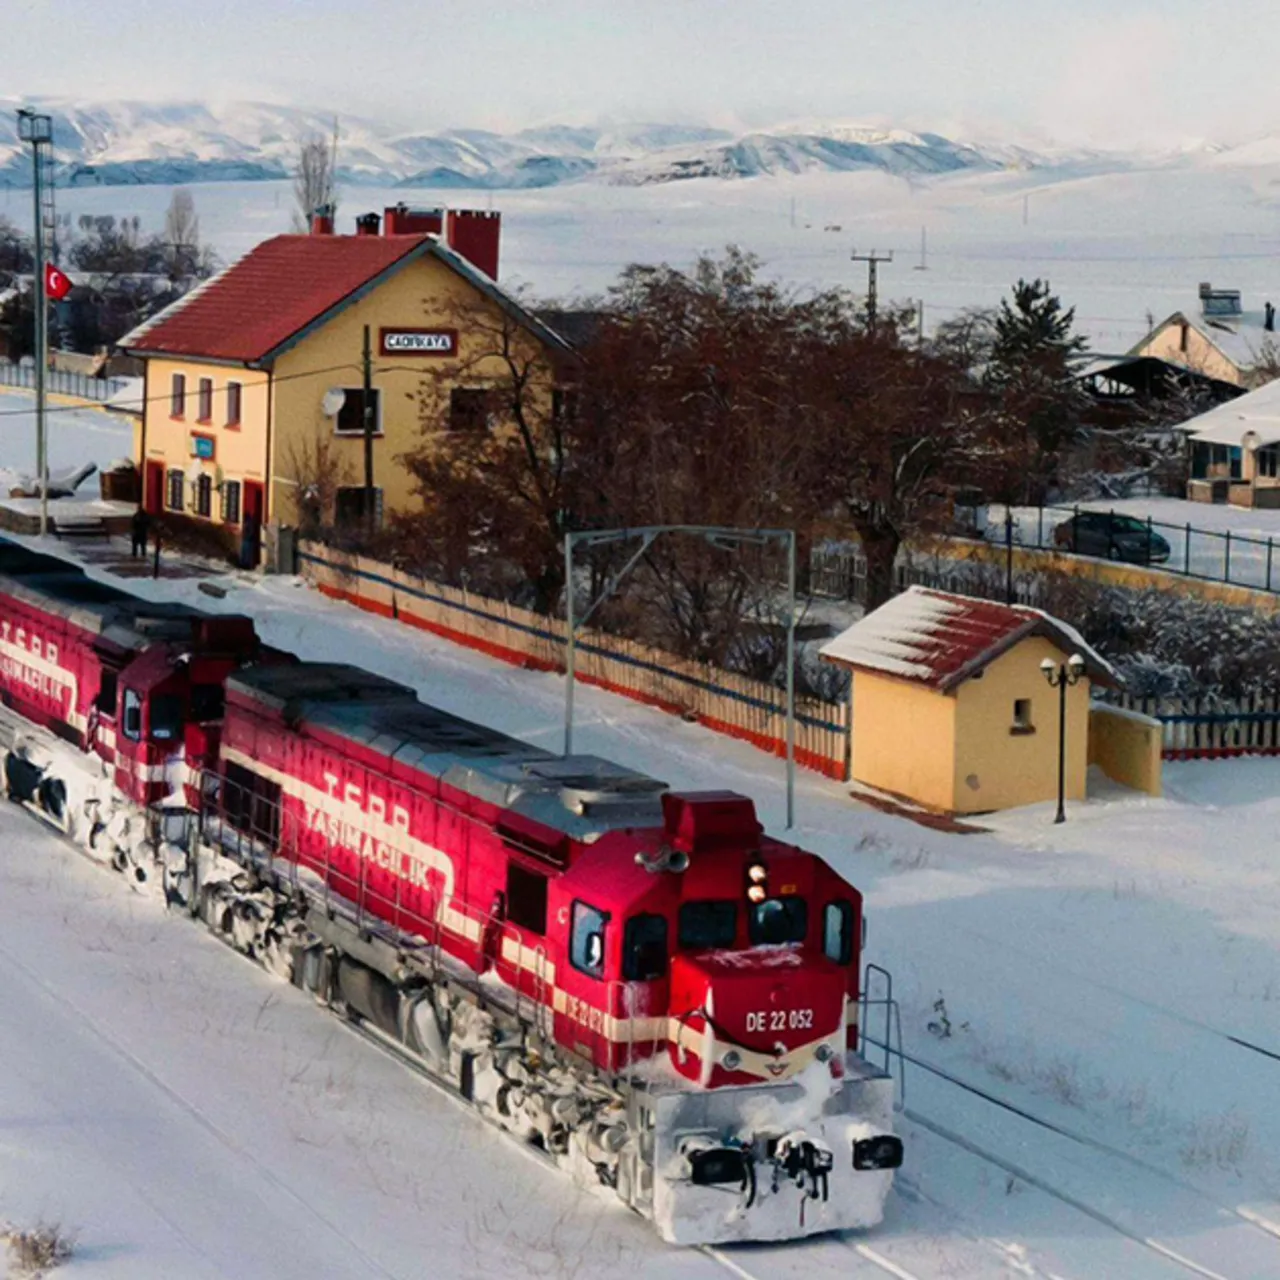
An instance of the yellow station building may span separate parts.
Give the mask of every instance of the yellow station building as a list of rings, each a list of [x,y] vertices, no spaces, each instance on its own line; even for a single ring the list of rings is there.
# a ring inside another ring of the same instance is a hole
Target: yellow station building
[[[462,211],[413,211],[400,206],[358,219],[356,235],[334,235],[331,219],[318,217],[311,234],[275,236],[126,336],[120,349],[145,361],[144,412],[136,442],[145,509],[154,514],[204,524],[238,540],[247,530],[255,548],[262,529],[299,523],[301,504],[322,491],[330,509],[318,513],[325,522],[362,518],[365,488],[365,334],[369,335],[377,518],[413,508],[420,501],[399,458],[423,442],[423,388],[442,408],[444,430],[494,425],[476,409],[508,372],[500,347],[506,342],[546,372],[548,398],[571,350],[564,340],[497,284],[500,215]]]
[[[1090,754],[1090,696],[1093,683],[1117,685],[1118,675],[1074,630],[1040,611],[914,587],[857,622],[822,648],[822,657],[852,671],[852,777],[856,783],[941,813],[970,814],[1020,806],[1057,797],[1060,691],[1046,680],[1045,663],[1058,674],[1076,657],[1077,680],[1066,685],[1065,797],[1072,800],[1084,799]],[[1124,734],[1128,723],[1112,728],[1109,721],[1098,733]],[[1124,741],[1116,751],[1127,759],[1137,747]],[[1149,768],[1150,740],[1143,738],[1142,763]],[[1159,746],[1155,739],[1155,768],[1158,790]],[[1149,733],[1150,726],[1134,724],[1133,729]]]

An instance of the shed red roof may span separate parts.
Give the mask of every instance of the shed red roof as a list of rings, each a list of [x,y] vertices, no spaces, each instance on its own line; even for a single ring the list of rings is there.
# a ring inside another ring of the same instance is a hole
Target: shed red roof
[[[1092,681],[1103,684],[1119,684],[1117,673],[1072,627],[1036,609],[913,587],[872,612],[821,648],[822,657],[840,663],[921,683],[946,693],[1023,639],[1037,634],[1048,639],[1066,656],[1080,654]]]
[[[128,334],[120,346],[131,351],[253,363],[264,359],[298,333],[387,272],[434,244],[433,236],[399,236],[282,235],[263,242],[239,261]]]

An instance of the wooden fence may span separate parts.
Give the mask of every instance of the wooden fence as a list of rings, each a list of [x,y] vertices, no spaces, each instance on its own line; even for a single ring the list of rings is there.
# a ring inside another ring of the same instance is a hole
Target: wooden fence
[[[1280,755],[1280,697],[1258,694],[1241,700],[1227,701],[1218,698],[1198,697],[1176,699],[1155,697],[1140,698],[1125,694],[1111,694],[1105,699],[1109,703],[1159,719],[1163,726],[1163,756],[1167,759],[1217,759],[1251,755]]]
[[[534,669],[564,671],[565,621],[408,574],[391,566],[345,553],[319,543],[303,542],[298,549],[300,572],[324,594],[428,631],[500,659]],[[785,755],[785,693],[779,687],[706,664],[692,662],[630,640],[593,629],[583,629],[576,643],[577,679],[702,724],[779,756]],[[797,763],[836,779],[848,780],[850,767],[849,703],[796,697],[795,756]]]

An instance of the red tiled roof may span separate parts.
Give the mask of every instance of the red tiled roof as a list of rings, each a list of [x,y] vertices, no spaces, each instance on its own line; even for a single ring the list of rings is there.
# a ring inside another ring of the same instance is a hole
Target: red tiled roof
[[[1008,605],[914,586],[871,613],[822,647],[821,656],[842,664],[918,682],[946,693],[1027,636],[1039,635],[1049,639],[1066,657],[1078,653],[1085,661],[1087,673],[1095,683],[1116,684],[1119,677],[1109,665],[1071,626],[1028,606]]]
[[[248,255],[129,334],[120,345],[131,351],[217,359],[250,363],[264,359],[287,340],[356,292],[433,240],[425,236],[282,235],[259,244]]]

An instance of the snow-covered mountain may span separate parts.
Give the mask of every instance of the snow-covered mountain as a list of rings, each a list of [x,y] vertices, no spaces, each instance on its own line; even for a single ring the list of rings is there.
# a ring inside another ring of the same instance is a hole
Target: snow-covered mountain
[[[690,125],[636,124],[597,126],[548,125],[509,133],[460,128],[437,133],[403,133],[367,119],[342,117],[338,166],[344,183],[434,187],[531,188],[589,179],[630,186],[700,177],[735,178],[788,173],[877,169],[901,175],[926,175],[968,170],[1023,168],[1053,169],[1087,162],[1098,167],[1125,168],[1138,160],[1121,154],[1040,151],[1008,143],[971,143],[932,133],[846,123],[806,122],[746,133]],[[198,182],[286,178],[302,137],[332,134],[333,116],[320,111],[244,102],[216,108],[204,103],[79,102],[48,100],[31,104],[52,115],[60,185]],[[30,161],[16,136],[15,101],[0,99],[0,185],[27,185]]]

